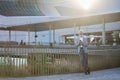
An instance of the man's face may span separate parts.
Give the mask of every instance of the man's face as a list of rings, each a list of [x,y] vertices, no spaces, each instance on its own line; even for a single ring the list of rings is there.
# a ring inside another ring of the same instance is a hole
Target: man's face
[[[80,36],[83,36],[83,32],[81,30],[79,33]]]

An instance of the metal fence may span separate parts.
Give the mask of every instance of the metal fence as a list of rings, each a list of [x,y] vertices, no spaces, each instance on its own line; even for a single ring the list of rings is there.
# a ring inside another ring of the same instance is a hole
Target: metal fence
[[[46,57],[43,57],[43,55],[44,55],[50,54],[50,56],[55,56],[52,54],[68,54],[66,53],[72,54],[76,53],[76,49],[65,48],[61,48],[57,47],[58,48],[44,47],[29,46],[25,46],[21,45],[23,46],[4,46],[0,47],[0,76],[10,76],[14,77],[15,76],[28,76],[32,75],[30,76],[39,75],[43,75],[43,72],[42,74],[38,73],[37,75],[37,72],[39,72],[40,68],[39,68],[42,64],[43,66],[43,63],[40,65],[39,66],[35,65],[36,64],[38,64],[38,62],[36,63],[34,63],[35,66],[38,71],[35,70],[35,72],[33,75],[34,70],[34,69],[30,67],[32,66],[29,64],[33,64],[34,58],[35,60],[34,56],[30,57],[32,56],[30,55],[35,55],[36,53],[40,55],[43,54],[42,56],[37,57],[38,58],[40,58],[43,62],[44,60]],[[47,59],[48,58],[50,57],[47,57]],[[33,70],[32,70],[30,69],[33,69]]]
[[[29,76],[44,75],[59,74],[68,73],[77,72],[81,72],[83,71],[81,66],[79,56],[77,53],[77,48],[59,47],[45,47],[27,46],[3,46],[1,47],[0,48],[0,76],[3,77],[16,77]],[[119,61],[120,61],[119,49],[115,50],[111,50],[114,51],[110,54],[103,54],[105,53],[109,53],[112,51],[108,50],[107,51],[107,52],[103,50],[99,51],[89,51],[89,67],[90,65],[91,70],[97,70],[102,69],[115,67],[119,67],[120,65]],[[112,54],[116,52],[119,54],[114,55]],[[99,52],[101,54],[96,54]],[[91,53],[96,53],[94,54],[90,54]]]

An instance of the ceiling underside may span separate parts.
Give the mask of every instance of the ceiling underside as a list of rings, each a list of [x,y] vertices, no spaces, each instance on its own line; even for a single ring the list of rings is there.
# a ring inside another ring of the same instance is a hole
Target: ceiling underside
[[[0,15],[7,16],[77,16],[85,14],[84,10],[80,8],[76,7],[78,5],[74,2],[80,1],[78,0],[0,0]],[[90,13],[97,13],[106,11],[110,11],[114,10],[112,11],[120,10],[120,5],[117,3],[120,3],[120,1],[118,0],[110,0],[108,5],[108,1],[106,0],[97,0],[97,1],[94,6],[89,12]]]
[[[43,14],[41,10],[40,11],[40,6],[38,6],[42,4],[38,4],[41,2],[37,2],[40,0],[1,0],[0,3],[0,14],[6,16],[44,16],[44,12]]]
[[[64,1],[65,0],[0,0],[0,15],[7,16],[54,16],[52,15],[56,16],[60,16],[60,14],[56,8],[55,9],[55,5],[56,5]]]
[[[67,16],[71,17],[67,19],[54,21],[51,18],[51,21],[46,21],[37,23],[33,23],[24,25],[22,24],[18,26],[11,26],[6,28],[2,27],[0,27],[0,30],[9,30],[26,31],[42,31],[49,30],[49,27],[52,26],[52,28],[56,29],[69,28],[73,27],[75,22],[76,24],[76,26],[84,26],[98,24],[102,24],[103,22],[103,18],[105,19],[105,23],[120,21],[120,9],[120,5],[116,5],[116,0],[110,0],[108,5],[108,1],[104,2],[106,0],[101,1],[101,3],[96,4],[96,7],[89,13],[96,13],[100,15],[96,15],[84,16],[88,14],[86,14],[82,11],[79,9],[75,8],[71,8],[71,5],[67,6],[65,5],[67,4],[74,0],[0,0],[0,15],[7,16],[41,16],[51,16],[55,17]],[[103,13],[105,12],[109,12],[106,14],[100,14],[98,13]],[[98,6],[101,8],[99,10]],[[119,11],[119,12],[115,12],[115,11]],[[100,4],[102,5],[98,5],[98,4]],[[113,12],[115,13],[110,13]],[[80,16],[82,17],[79,17]],[[73,17],[75,18],[72,18]]]
[[[114,13],[101,15],[88,16],[84,17],[78,17],[69,19],[54,21],[41,23],[33,24],[26,25],[16,26],[8,27],[8,29],[20,31],[43,31],[51,29],[50,28],[51,25],[52,27],[52,29],[56,29],[69,28],[74,27],[74,23],[76,23],[76,26],[85,26],[89,25],[102,24],[105,20],[105,23],[113,22],[120,21],[120,12],[116,12],[118,13]]]

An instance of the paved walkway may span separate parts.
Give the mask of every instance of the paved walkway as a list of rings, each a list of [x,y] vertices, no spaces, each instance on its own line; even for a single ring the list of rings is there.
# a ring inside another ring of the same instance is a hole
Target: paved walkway
[[[120,68],[116,68],[112,69],[109,69],[97,71],[90,72],[92,73],[90,75],[86,75],[83,73],[78,73],[68,74],[56,75],[46,76],[32,77],[17,78],[0,78],[0,80],[120,80]]]

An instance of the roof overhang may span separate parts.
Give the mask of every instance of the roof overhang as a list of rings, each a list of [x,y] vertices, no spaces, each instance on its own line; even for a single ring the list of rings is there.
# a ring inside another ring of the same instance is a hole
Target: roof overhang
[[[73,17],[59,20],[49,21],[43,22],[32,24],[24,25],[16,26],[8,27],[8,29],[18,31],[45,31],[50,29],[50,27],[51,25],[53,29],[58,29],[69,28],[73,27],[76,22],[76,26],[85,26],[89,25],[102,24],[103,22],[103,18],[104,20],[104,22],[107,23],[120,21],[120,12],[116,12],[114,13],[100,14],[83,16],[77,17]]]

